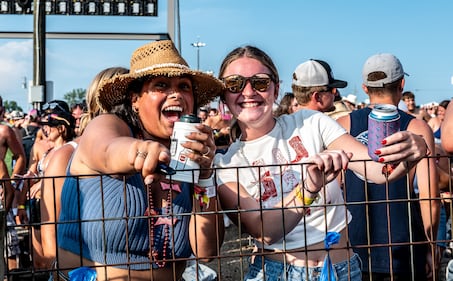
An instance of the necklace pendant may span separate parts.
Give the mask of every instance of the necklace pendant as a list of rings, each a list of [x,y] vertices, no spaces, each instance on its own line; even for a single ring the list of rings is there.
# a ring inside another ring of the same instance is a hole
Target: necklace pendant
[[[149,253],[149,258],[153,261],[157,260],[158,256],[158,254],[156,250],[154,249],[152,249]]]
[[[161,262],[159,262],[158,250],[157,252],[157,250],[153,248],[150,252],[149,255],[150,260],[154,263],[160,268],[164,267],[165,265],[165,260]]]

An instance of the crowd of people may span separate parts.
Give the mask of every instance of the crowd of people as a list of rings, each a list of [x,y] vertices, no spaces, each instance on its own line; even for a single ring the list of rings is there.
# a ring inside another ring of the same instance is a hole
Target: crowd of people
[[[363,90],[369,97],[367,104],[358,104],[356,95],[341,96],[340,89],[347,88],[347,81],[334,78],[332,69],[326,61],[313,59],[301,63],[294,69],[291,91],[279,101],[280,77],[272,58],[263,50],[255,46],[242,46],[230,51],[222,61],[218,77],[190,68],[169,39],[144,44],[132,53],[130,68],[114,67],[101,70],[88,87],[85,101],[71,106],[60,100],[50,101],[26,114],[17,111],[0,114],[5,119],[0,127],[0,167],[7,222],[7,271],[29,265],[46,280],[72,280],[78,275],[87,280],[187,280],[188,261],[204,262],[219,256],[226,227],[232,222],[253,239],[253,248],[243,280],[316,280],[320,276],[337,280],[437,280],[441,258],[451,251],[450,244],[451,174],[449,156],[453,151],[453,142],[445,134],[453,112],[448,100],[422,107],[415,105],[415,94],[404,90],[406,76],[402,64],[393,54],[376,54],[366,59],[362,70]],[[187,114],[196,114],[201,121],[196,127],[199,132],[186,135],[189,140],[181,144],[187,151],[186,157],[199,164],[199,181],[194,183],[172,180],[173,170],[168,168],[172,154],[174,123]],[[370,153],[368,147],[368,116],[377,103],[399,107],[399,131],[380,140],[380,147]],[[25,247],[19,243],[17,230],[19,225],[29,225],[31,242]],[[20,262],[20,254],[30,257],[30,265]],[[198,266],[192,276],[200,276]]]

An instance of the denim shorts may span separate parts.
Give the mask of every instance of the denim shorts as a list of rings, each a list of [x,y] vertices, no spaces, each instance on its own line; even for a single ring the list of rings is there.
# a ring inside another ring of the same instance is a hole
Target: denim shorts
[[[256,281],[260,280],[273,281],[279,280],[282,281],[318,281],[321,274],[322,267],[303,267],[291,265],[286,265],[286,269],[284,263],[264,257],[264,263],[265,279],[264,275],[262,263],[263,256],[255,256],[254,262],[249,264],[249,269],[243,281]],[[334,264],[335,274],[337,278],[336,281],[361,281],[361,261],[358,255],[354,254],[349,261],[344,261]]]
[[[449,281],[453,281],[453,260],[450,260],[448,263],[447,267],[446,268],[446,279],[444,280]]]
[[[55,271],[50,274],[48,281],[69,281],[70,279],[69,277],[62,272],[58,271]]]
[[[54,271],[52,271],[49,277],[48,281],[68,281],[70,280],[69,276],[68,276],[63,272],[58,270],[57,262],[55,260],[52,264],[52,269],[54,269]]]

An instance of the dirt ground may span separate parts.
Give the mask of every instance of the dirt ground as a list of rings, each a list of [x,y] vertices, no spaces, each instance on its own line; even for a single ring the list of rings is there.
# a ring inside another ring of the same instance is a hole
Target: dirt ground
[[[235,225],[231,224],[226,230],[224,242],[221,251],[221,258],[218,259],[206,264],[208,266],[212,269],[217,272],[217,281],[238,281],[243,280],[243,274],[247,271],[248,257],[250,254],[252,249],[251,242],[248,235],[240,235],[238,229]],[[446,268],[449,260],[453,258],[452,254],[447,252],[442,259],[440,268],[436,280],[442,281],[446,280],[445,276]]]
[[[233,223],[226,229],[224,241],[221,250],[221,258],[212,261],[206,264],[215,271],[217,272],[217,281],[238,281],[243,280],[243,273],[247,271],[248,258],[252,250],[251,241],[248,235],[240,235],[237,227]]]

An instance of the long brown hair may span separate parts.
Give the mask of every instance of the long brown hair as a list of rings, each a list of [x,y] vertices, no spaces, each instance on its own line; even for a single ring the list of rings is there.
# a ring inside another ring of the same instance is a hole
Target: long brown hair
[[[247,45],[240,47],[236,48],[229,53],[224,59],[219,70],[219,79],[222,79],[226,68],[234,61],[240,58],[245,57],[255,59],[261,62],[265,66],[269,69],[270,73],[276,84],[280,82],[278,71],[274,63],[268,54],[262,50],[254,46]],[[236,120],[233,120],[230,131],[232,140],[236,139],[241,135],[241,131],[238,125]],[[223,101],[224,99],[224,92],[220,96]],[[278,97],[278,92],[274,94]],[[277,86],[276,89],[277,92]]]

